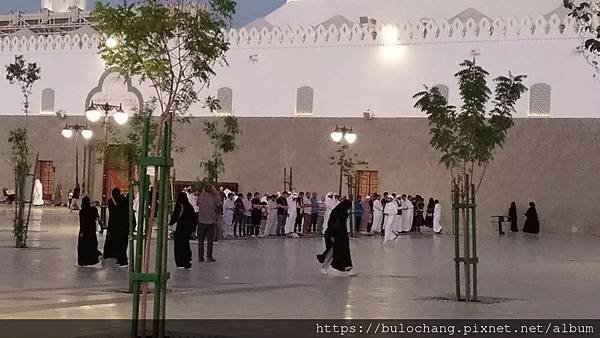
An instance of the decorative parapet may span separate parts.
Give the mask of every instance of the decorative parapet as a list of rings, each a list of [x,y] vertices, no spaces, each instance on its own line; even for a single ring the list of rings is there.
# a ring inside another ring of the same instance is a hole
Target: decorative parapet
[[[0,54],[26,53],[45,52],[91,51],[96,52],[102,40],[102,36],[98,33],[85,34],[74,33],[76,34],[54,35],[45,36],[41,35],[20,36],[8,36],[0,37]]]
[[[555,14],[548,18],[540,16],[534,20],[529,17],[515,18],[499,18],[492,20],[484,17],[478,23],[472,18],[465,21],[456,19],[451,22],[444,20],[423,20],[417,23],[391,24],[379,23],[373,27],[359,24],[349,25],[345,23],[339,26],[332,25],[328,26],[286,27],[276,26],[270,29],[264,28],[260,30],[256,28],[246,29],[232,29],[227,32],[232,48],[255,47],[259,48],[295,46],[362,45],[413,44],[501,40],[532,40],[555,39],[572,39],[578,37],[578,29],[576,21],[570,17],[562,18]],[[391,26],[394,33],[394,40],[390,41],[389,33],[385,35],[384,30],[390,31]]]
[[[492,21],[484,17],[478,22],[471,18],[465,21],[456,19],[451,22],[444,20],[423,20],[417,23],[395,24],[378,23],[374,26],[356,24],[350,25],[345,23],[341,25],[297,27],[298,28],[275,26],[271,28],[232,29],[225,32],[231,44],[231,48],[268,48],[355,45],[418,44],[487,41],[568,39],[579,38],[577,21],[570,17],[562,18],[555,14],[548,18],[540,16],[534,20],[529,17],[515,18],[498,18]],[[18,53],[81,51],[97,51],[102,38],[100,33],[69,33],[62,35],[56,34],[52,35],[8,36],[0,37],[0,54]],[[394,33],[394,41],[390,41],[389,34],[383,34],[384,29],[389,31],[391,26]]]

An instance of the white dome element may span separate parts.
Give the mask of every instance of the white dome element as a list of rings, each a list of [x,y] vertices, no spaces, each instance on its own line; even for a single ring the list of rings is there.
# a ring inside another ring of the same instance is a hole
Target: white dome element
[[[345,24],[349,27],[353,26],[355,22],[344,17],[344,16],[340,15],[336,15],[321,23],[316,26],[322,25],[327,28],[328,28],[333,25],[339,28],[340,27],[344,24]]]
[[[244,28],[249,32],[252,28],[256,28],[259,33],[263,28],[267,28],[268,30],[272,30],[274,26],[275,25],[273,25],[263,18],[257,18],[243,27]]]

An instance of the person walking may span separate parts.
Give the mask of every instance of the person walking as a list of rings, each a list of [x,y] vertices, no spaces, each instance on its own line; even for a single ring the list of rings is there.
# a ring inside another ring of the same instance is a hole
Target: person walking
[[[92,267],[100,266],[100,262],[99,258],[103,255],[98,249],[98,243],[96,235],[96,225],[99,219],[97,208],[91,205],[90,198],[86,195],[82,200],[82,204],[79,213],[79,232],[77,248],[77,260],[79,266],[94,266]]]
[[[109,217],[106,238],[104,248],[104,259],[116,259],[118,267],[127,267],[128,265],[127,251],[128,243],[129,225],[128,202],[121,194],[121,190],[115,187],[112,191],[112,198],[108,201]]]
[[[526,218],[523,229],[522,230],[523,232],[528,233],[538,234],[540,230],[539,218],[537,213],[536,206],[534,202],[530,202],[529,204],[529,208],[525,214]]]
[[[325,251],[321,254],[317,255],[317,259],[321,264],[321,272],[324,274],[330,274],[336,276],[352,277],[357,275],[353,268],[349,244],[349,235],[347,229],[347,222],[352,204],[351,200],[345,199],[333,209],[328,220],[329,223],[324,233]]]
[[[204,242],[207,241],[207,251],[206,260],[209,262],[214,262],[216,261],[213,256],[213,244],[215,236],[215,232],[217,223],[217,214],[219,211],[219,201],[220,197],[213,186],[209,184],[204,186],[202,193],[198,197],[199,214],[198,233],[198,258],[199,262],[204,262]]]
[[[189,241],[196,225],[197,219],[193,208],[185,192],[180,192],[177,197],[176,204],[170,219],[169,224],[171,226],[176,224],[176,228],[174,234],[174,255],[177,268],[187,269],[191,268],[192,254]]]

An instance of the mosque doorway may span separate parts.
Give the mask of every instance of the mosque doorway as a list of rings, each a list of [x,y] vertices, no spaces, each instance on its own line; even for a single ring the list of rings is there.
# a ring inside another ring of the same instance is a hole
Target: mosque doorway
[[[129,189],[128,164],[126,160],[125,151],[125,145],[109,145],[106,149],[104,154],[105,158],[103,188],[103,199],[104,197],[103,205],[105,205],[111,197],[112,188],[119,188],[123,194],[127,193]]]
[[[372,196],[376,192],[378,192],[378,171],[374,170],[358,170],[356,175],[357,179],[358,195],[361,196]]]
[[[43,200],[49,201],[53,201],[53,194],[55,174],[55,169],[53,161],[43,160],[39,160],[37,166],[38,164],[37,172],[39,176],[38,177],[42,184],[43,190],[42,195],[43,193]]]

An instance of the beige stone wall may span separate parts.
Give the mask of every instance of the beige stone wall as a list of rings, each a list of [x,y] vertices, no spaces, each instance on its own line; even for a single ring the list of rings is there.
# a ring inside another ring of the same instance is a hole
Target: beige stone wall
[[[329,165],[329,157],[333,155],[335,146],[328,136],[337,123],[356,129],[359,139],[351,148],[369,163],[368,169],[379,170],[380,190],[433,196],[441,200],[444,207],[444,222],[449,225],[449,173],[438,164],[439,155],[430,149],[427,121],[423,119],[378,119],[367,121],[360,119],[298,118],[241,118],[240,123],[243,134],[239,140],[240,147],[237,152],[226,157],[226,171],[222,181],[238,182],[242,191],[277,191],[282,189],[283,168],[293,166],[294,184],[298,191],[316,191],[322,193],[337,190],[338,171]],[[529,201],[536,201],[542,224],[542,232],[570,233],[575,226],[580,234],[600,234],[600,217],[594,207],[600,193],[600,159],[597,148],[600,137],[600,119],[518,119],[510,133],[504,148],[496,151],[495,160],[489,168],[478,198],[479,231],[494,231],[491,215],[505,214],[511,201],[517,201],[519,214],[523,214]],[[40,153],[40,158],[56,161],[56,182],[62,182],[66,192],[74,181],[74,141],[65,140],[59,133],[65,122],[53,117],[32,117],[29,122],[32,144]],[[175,172],[178,180],[192,180],[203,175],[198,163],[211,149],[202,131],[202,119],[197,118],[190,124],[176,127],[179,145],[186,147],[186,152],[175,154]],[[5,153],[9,150],[7,144],[8,130],[23,122],[23,117],[0,117],[0,152]],[[3,160],[0,164],[0,186],[10,186],[13,179],[9,163]],[[97,181],[101,179],[100,165],[96,168]],[[94,197],[99,194],[99,182],[96,183]],[[96,130],[96,137],[102,137],[102,130]],[[71,119],[69,123],[84,122]]]

